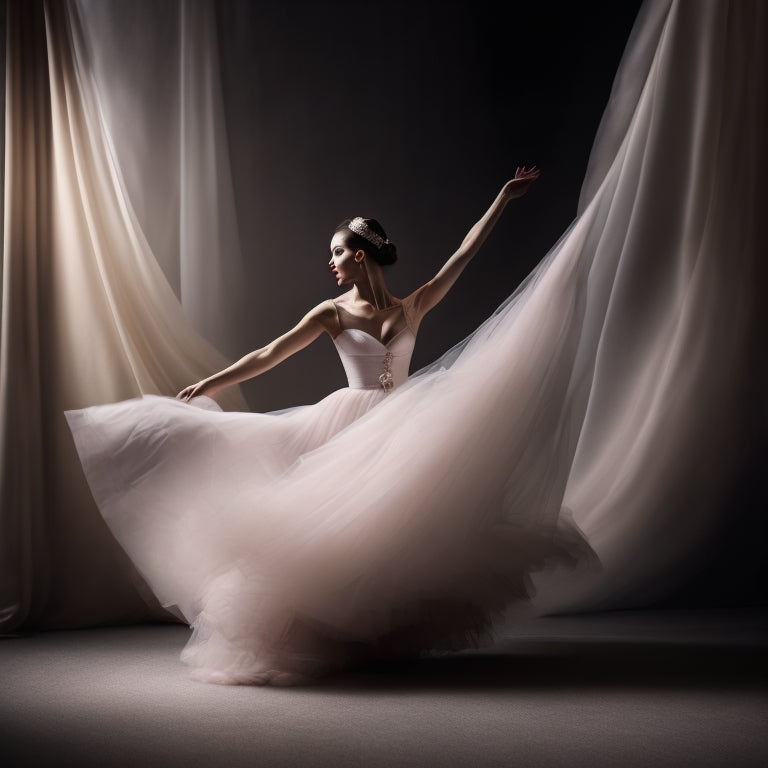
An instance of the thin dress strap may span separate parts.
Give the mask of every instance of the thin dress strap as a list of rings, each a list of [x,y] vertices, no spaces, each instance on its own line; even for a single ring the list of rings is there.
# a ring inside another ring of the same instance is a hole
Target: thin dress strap
[[[338,333],[341,333],[343,329],[342,329],[339,310],[334,299],[328,299],[333,308],[335,313],[337,328]]]
[[[406,327],[415,335],[417,329],[413,322],[411,302],[411,298],[410,296],[400,300],[400,305],[402,309]],[[341,320],[341,313],[335,299],[328,299],[334,310],[336,318],[338,333],[341,333],[344,329]]]

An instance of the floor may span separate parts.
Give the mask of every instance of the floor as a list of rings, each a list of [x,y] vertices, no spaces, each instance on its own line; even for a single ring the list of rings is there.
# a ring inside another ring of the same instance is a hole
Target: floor
[[[160,624],[44,633],[0,640],[0,766],[367,766],[561,766],[569,768],[611,766],[734,766],[768,767],[768,610],[749,609],[736,611],[645,611],[529,619],[513,627],[493,648],[404,662],[383,663],[338,675],[313,686],[294,688],[226,687],[192,682],[177,657],[189,634],[186,626]]]

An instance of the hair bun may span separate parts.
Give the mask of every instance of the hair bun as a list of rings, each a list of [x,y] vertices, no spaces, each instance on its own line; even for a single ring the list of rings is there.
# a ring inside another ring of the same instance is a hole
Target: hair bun
[[[345,242],[356,249],[360,248],[366,251],[374,261],[383,266],[394,264],[397,260],[397,251],[395,245],[388,241],[385,230],[377,220],[370,218],[357,217],[353,219],[345,219],[336,228],[336,232],[344,231],[349,232]]]
[[[377,255],[379,263],[385,266],[393,264],[397,261],[397,253],[396,246],[392,243],[388,242],[383,244]]]

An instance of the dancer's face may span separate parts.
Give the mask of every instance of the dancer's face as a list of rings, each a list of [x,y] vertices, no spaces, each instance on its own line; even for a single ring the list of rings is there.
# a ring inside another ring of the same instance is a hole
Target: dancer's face
[[[361,275],[361,263],[366,254],[361,250],[354,251],[347,245],[345,234],[341,232],[337,232],[332,239],[330,247],[331,257],[329,265],[339,286],[353,282]]]

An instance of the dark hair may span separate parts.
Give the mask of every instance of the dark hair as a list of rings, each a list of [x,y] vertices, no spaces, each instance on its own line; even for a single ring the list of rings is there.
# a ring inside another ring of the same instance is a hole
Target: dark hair
[[[346,235],[346,242],[355,250],[362,249],[382,266],[391,265],[397,260],[397,251],[395,245],[387,240],[386,234],[382,226],[377,220],[370,218],[364,218],[365,222],[370,229],[385,240],[381,248],[377,248],[373,243],[348,228],[353,219],[346,219],[337,226],[335,232],[343,231]]]

